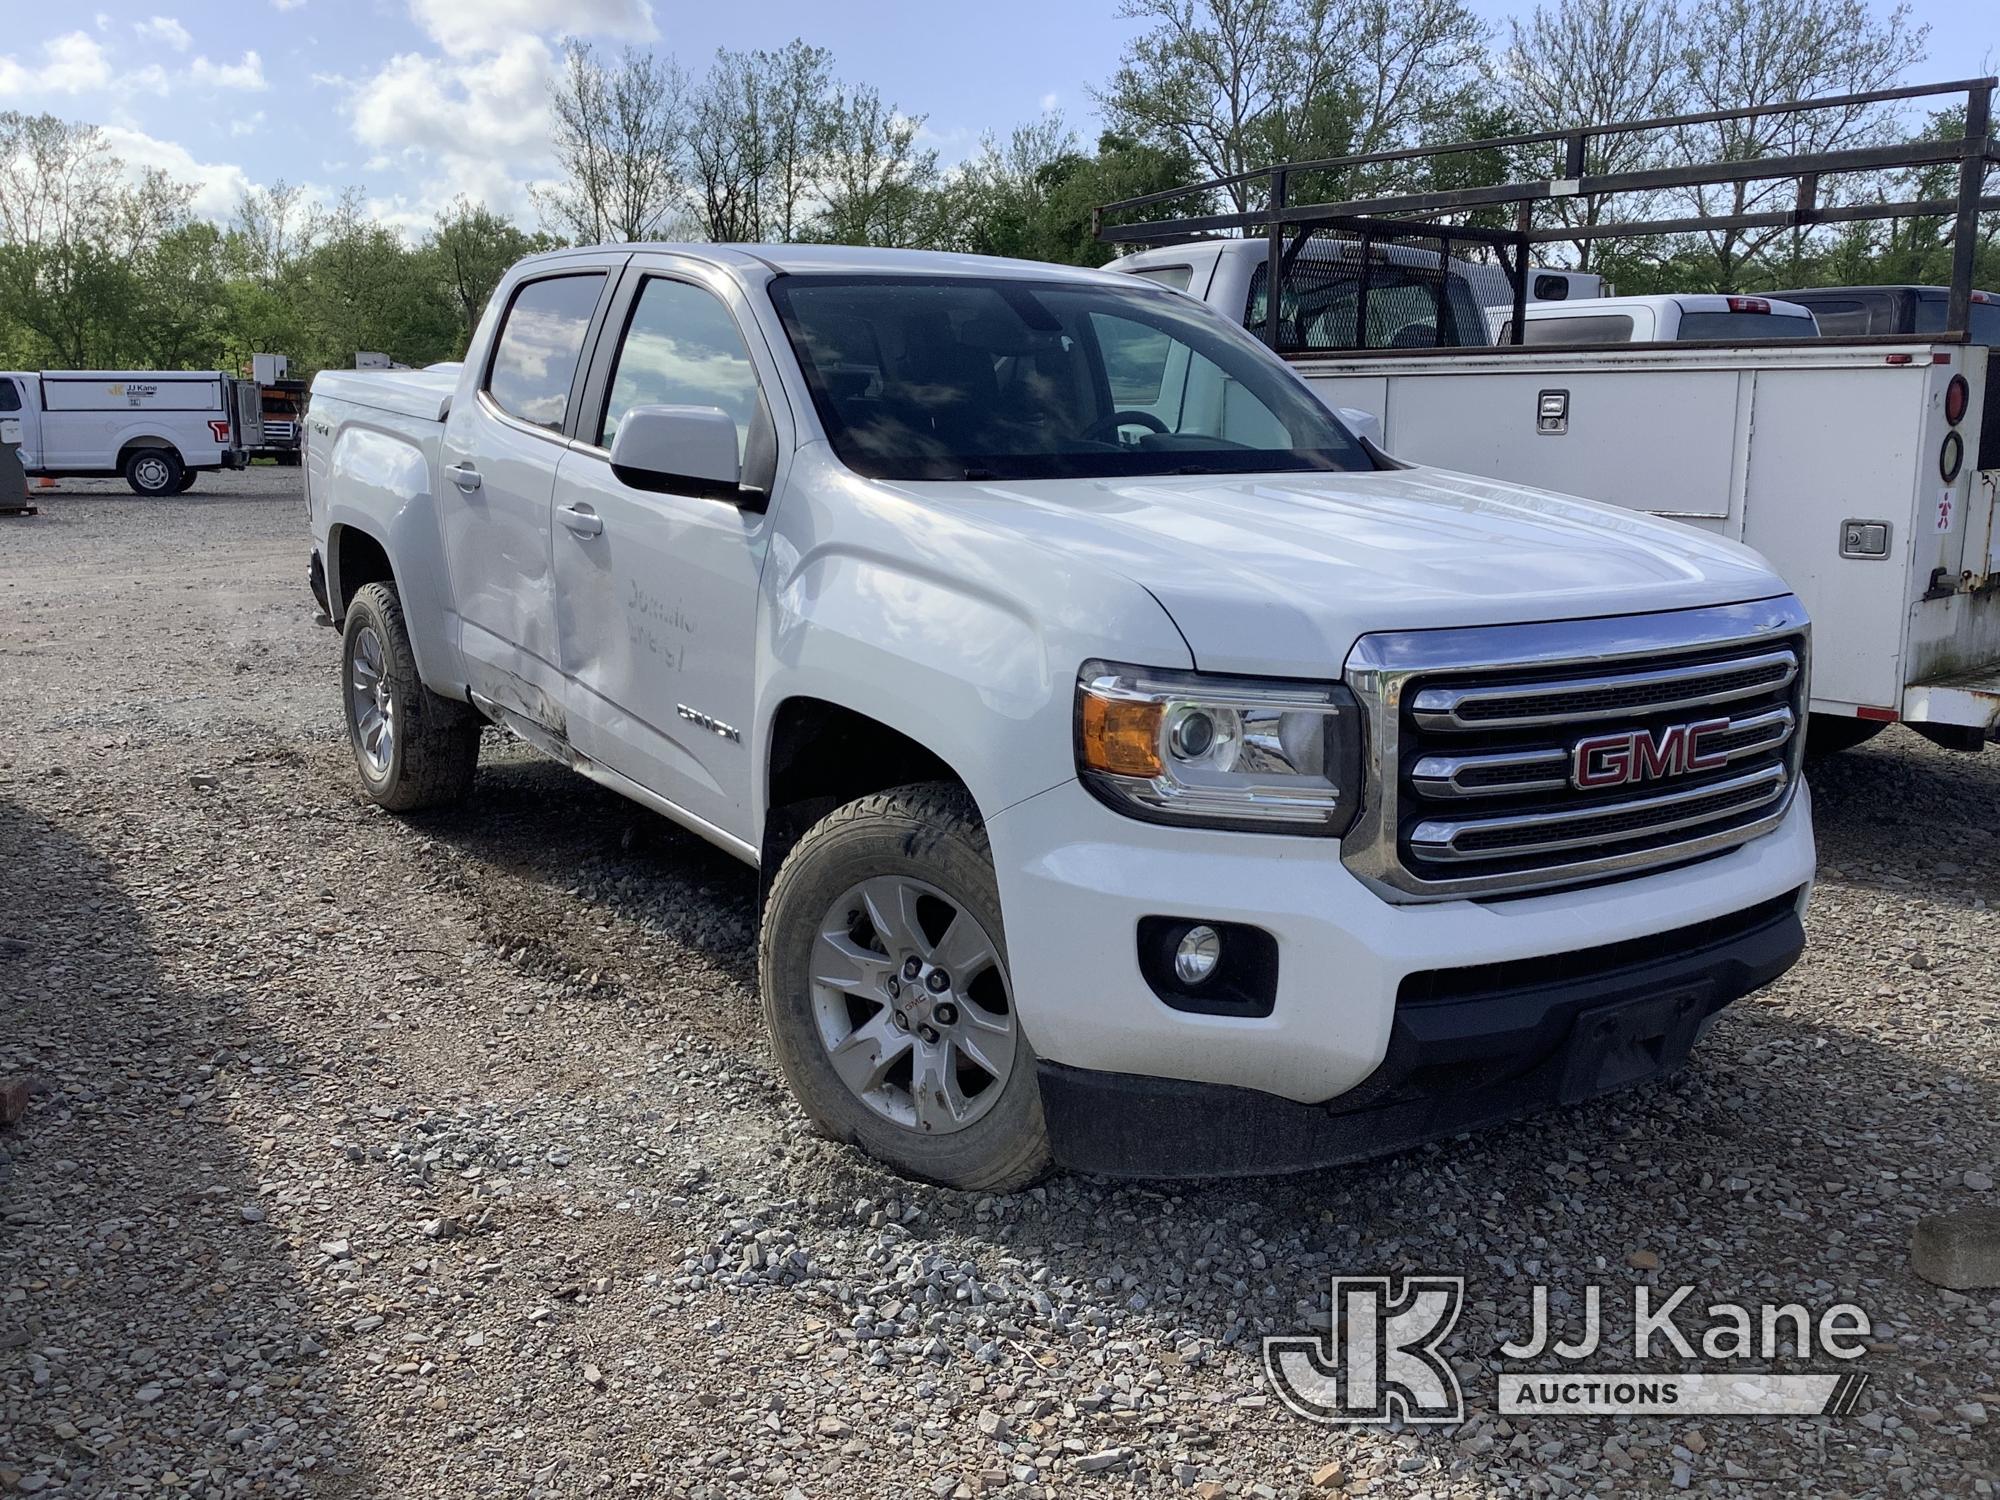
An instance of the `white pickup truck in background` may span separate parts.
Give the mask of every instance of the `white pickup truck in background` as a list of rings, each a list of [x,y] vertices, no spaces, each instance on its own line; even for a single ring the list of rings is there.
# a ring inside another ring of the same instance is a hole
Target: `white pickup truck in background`
[[[122,476],[136,493],[154,497],[185,492],[202,472],[245,467],[249,451],[262,443],[261,399],[257,384],[216,371],[52,371],[44,372],[0,372],[0,418],[20,420],[20,463],[31,478]]]
[[[1524,309],[1522,343],[1530,345],[1698,342],[1744,343],[1819,337],[1821,332],[1811,312],[1800,304],[1756,296],[1713,294],[1677,294],[1579,299],[1571,302],[1531,303]],[[1496,345],[1514,344],[1512,311],[1496,307],[1488,312]]]
[[[1284,292],[1285,359],[1329,406],[1364,410],[1381,420],[1383,447],[1409,461],[1546,488],[1684,522],[1757,548],[1786,579],[1814,618],[1816,650],[1811,702],[1816,749],[1840,749],[1899,719],[1946,746],[1976,750],[2000,724],[2000,406],[1989,397],[1995,351],[1976,344],[1909,338],[1797,338],[1706,343],[1487,345],[1463,310],[1479,300],[1452,262],[1438,292],[1438,255],[1396,246],[1356,337],[1357,277],[1352,253],[1317,254],[1316,244],[1296,256]],[[1156,279],[1165,271],[1233,323],[1263,328],[1268,244],[1235,238],[1149,249],[1111,263],[1119,271]],[[1181,393],[1170,377],[1141,409],[1170,411]],[[1529,318],[1575,316],[1580,304],[1530,308]],[[1724,328],[1769,316],[1721,312]]]
[[[1280,1170],[1368,1155],[1624,1085],[1677,1065],[1722,1006],[1780,974],[1798,954],[1814,851],[1800,761],[1809,633],[1804,611],[1753,552],[1681,527],[1504,483],[1406,467],[1353,437],[1256,340],[1175,294],[1122,276],[976,258],[825,247],[615,246],[530,258],[499,285],[459,370],[320,373],[306,424],[312,588],[342,632],[340,693],[363,789],[393,810],[438,804],[469,790],[485,720],[761,868],[763,1015],[785,1077],[818,1126],[913,1174],[973,1188],[1022,1184],[1049,1164],[1165,1176]],[[1162,369],[1176,370],[1186,399],[1160,404]]]

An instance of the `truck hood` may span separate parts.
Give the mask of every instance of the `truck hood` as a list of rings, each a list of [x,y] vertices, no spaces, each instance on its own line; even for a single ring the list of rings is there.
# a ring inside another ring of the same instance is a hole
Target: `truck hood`
[[[1761,557],[1746,547],[1644,514],[1502,482],[1425,468],[1373,472],[1017,482],[927,483],[889,486],[907,498],[1035,540],[1065,558],[1124,576],[1149,590],[1170,614],[1203,670],[1319,674],[1343,662],[1356,637],[1375,631],[1545,621],[1697,607],[1782,595],[1787,589]]]

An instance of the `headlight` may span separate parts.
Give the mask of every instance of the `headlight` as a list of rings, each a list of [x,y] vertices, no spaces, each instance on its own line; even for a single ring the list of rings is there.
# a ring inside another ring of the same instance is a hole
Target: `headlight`
[[[1078,772],[1091,790],[1120,812],[1153,821],[1215,828],[1339,835],[1348,828],[1358,808],[1361,783],[1361,714],[1350,692],[1336,684],[1212,676],[1090,661],[1080,670],[1076,722]]]

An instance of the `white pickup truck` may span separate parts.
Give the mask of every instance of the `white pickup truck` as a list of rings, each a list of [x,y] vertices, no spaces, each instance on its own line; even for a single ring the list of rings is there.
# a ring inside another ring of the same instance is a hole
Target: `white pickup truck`
[[[530,258],[503,280],[458,371],[321,373],[306,423],[313,591],[342,632],[341,700],[366,794],[398,810],[465,794],[486,719],[761,869],[763,1010],[778,1062],[814,1122],[909,1173],[970,1188],[1020,1185],[1051,1164],[1160,1177],[1281,1170],[1365,1156],[1632,1083],[1678,1065],[1718,1011],[1794,961],[1815,858],[1800,759],[1809,631],[1804,610],[1754,552],[1664,520],[1398,463],[1352,435],[1260,343],[1176,294],[1126,277],[977,258],[819,247],[613,246]],[[1184,402],[1154,409],[1162,364],[1189,373]]]
[[[1485,320],[1469,316],[1475,281],[1456,260],[1441,279],[1436,254],[1399,249],[1380,267],[1356,337],[1357,274],[1352,254],[1312,244],[1290,262],[1281,296],[1284,358],[1328,405],[1377,417],[1384,447],[1402,459],[1578,495],[1682,521],[1758,548],[1788,582],[1814,618],[1817,653],[1811,700],[1815,749],[1844,749],[1898,720],[1948,747],[1975,751],[2000,729],[2000,395],[1995,349],[1923,335],[1816,337],[1806,308],[1787,319],[1754,309],[1787,306],[1761,298],[1615,299],[1700,304],[1702,343],[1678,326],[1650,330],[1654,343],[1609,342],[1600,327],[1554,343],[1541,335],[1590,314],[1588,303],[1529,309],[1527,347],[1489,346]],[[1150,249],[1112,262],[1119,271],[1185,288],[1234,324],[1265,327],[1266,241],[1234,238]],[[1171,404],[1177,391],[1170,377],[1155,400]],[[1773,337],[1771,325],[1786,322],[1801,336]]]
[[[263,442],[258,385],[218,371],[52,371],[48,372],[0,372],[0,420],[20,421],[20,462],[30,476],[61,477],[122,476],[135,492],[148,497],[186,492],[204,471],[244,468],[249,450]]]

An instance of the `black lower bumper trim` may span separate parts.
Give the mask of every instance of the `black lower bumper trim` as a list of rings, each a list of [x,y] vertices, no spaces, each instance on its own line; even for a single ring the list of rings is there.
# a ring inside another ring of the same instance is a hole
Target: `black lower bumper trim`
[[[1331,1101],[1307,1105],[1253,1089],[1039,1064],[1043,1105],[1057,1159],[1074,1170],[1138,1177],[1181,1178],[1281,1173],[1365,1159],[1460,1133],[1544,1107],[1572,1103],[1669,1073],[1683,1064],[1707,1021],[1729,1003],[1772,982],[1795,962],[1805,943],[1794,893],[1722,922],[1541,960],[1440,972],[1406,981],[1385,1059],[1363,1084]]]

